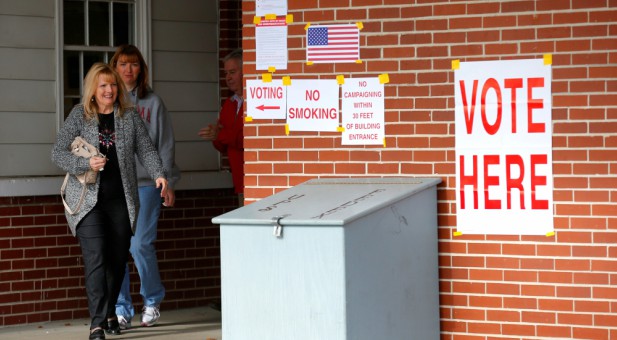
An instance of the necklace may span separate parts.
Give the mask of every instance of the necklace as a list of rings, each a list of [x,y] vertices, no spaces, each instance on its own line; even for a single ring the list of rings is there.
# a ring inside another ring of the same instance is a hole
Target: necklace
[[[108,152],[110,147],[114,146],[115,142],[115,138],[114,119],[113,114],[108,115],[99,115],[100,126],[99,129],[99,141],[100,145],[105,146]]]

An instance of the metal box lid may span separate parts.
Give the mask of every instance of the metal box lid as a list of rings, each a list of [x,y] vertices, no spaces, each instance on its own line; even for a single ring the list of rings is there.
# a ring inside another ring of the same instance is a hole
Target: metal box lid
[[[212,223],[226,225],[271,225],[275,224],[284,225],[320,226],[329,225],[346,225],[353,221],[429,188],[437,185],[441,182],[441,178],[330,178],[326,179],[313,179],[263,199],[259,201],[213,218]]]

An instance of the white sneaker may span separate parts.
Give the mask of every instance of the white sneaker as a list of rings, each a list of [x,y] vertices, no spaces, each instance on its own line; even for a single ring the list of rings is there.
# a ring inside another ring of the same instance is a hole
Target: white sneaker
[[[144,306],[142,311],[141,322],[141,326],[148,327],[153,326],[157,322],[160,317],[160,312],[158,307],[152,306]]]
[[[124,317],[124,316],[119,315],[117,316],[119,325],[122,330],[130,329],[131,327],[131,320]]]

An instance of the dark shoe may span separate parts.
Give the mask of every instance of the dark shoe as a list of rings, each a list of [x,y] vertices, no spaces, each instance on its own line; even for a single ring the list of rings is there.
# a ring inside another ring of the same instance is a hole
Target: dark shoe
[[[119,323],[117,319],[112,319],[114,320],[108,320],[107,322],[107,326],[105,329],[105,333],[109,335],[120,335],[121,333],[120,327]]]
[[[105,334],[103,330],[104,329],[99,328],[90,332],[89,339],[90,340],[105,340]]]

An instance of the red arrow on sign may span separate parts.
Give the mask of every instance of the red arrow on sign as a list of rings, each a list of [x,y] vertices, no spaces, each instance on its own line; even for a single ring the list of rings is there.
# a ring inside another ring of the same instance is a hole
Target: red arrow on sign
[[[258,109],[262,111],[266,110],[279,109],[280,109],[280,106],[266,106],[262,104],[262,105],[255,107]]]

